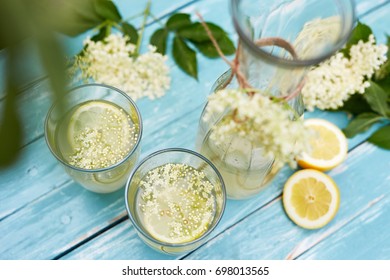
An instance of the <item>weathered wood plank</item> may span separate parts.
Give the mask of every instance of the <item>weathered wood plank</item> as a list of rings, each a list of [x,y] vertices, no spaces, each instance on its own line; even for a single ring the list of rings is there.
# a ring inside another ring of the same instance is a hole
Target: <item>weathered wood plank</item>
[[[71,211],[75,205],[82,205],[88,211],[60,232],[55,232],[54,236],[50,238],[52,227],[45,229],[45,224],[55,224],[61,216],[58,212],[51,218],[47,218],[43,220],[37,220],[39,206],[46,211],[57,206],[50,201],[65,201],[61,198],[61,194],[56,190],[40,198],[3,221],[7,223],[10,233],[2,242],[7,243],[7,238],[12,238],[12,245],[27,238],[33,241],[16,247],[11,254],[8,246],[2,252],[11,258],[22,258],[24,254],[29,258],[50,258],[60,254],[87,237],[95,234],[121,216],[123,212],[123,198],[120,192],[110,195],[110,199],[98,205],[108,211],[96,217],[86,227],[80,220],[91,220],[92,215],[88,208],[95,209],[95,194],[84,191],[74,184],[69,183],[63,187],[67,194],[74,197],[74,205],[66,202],[60,207],[64,211]],[[142,143],[144,154],[156,149],[165,147],[180,146],[192,148],[201,107],[212,83],[216,78],[227,67],[220,61],[212,62],[212,67],[209,60],[200,57],[201,76],[199,84],[186,77],[180,70],[176,69],[173,75],[174,79],[172,89],[167,96],[157,102],[151,102],[147,100],[140,101],[139,105],[145,121],[145,139]],[[243,202],[232,201],[228,203],[227,211],[225,217],[218,230],[219,232],[232,225],[271,200],[279,195],[281,191],[281,185],[292,171],[286,170],[277,179],[264,193],[253,199]],[[198,8],[207,18],[224,26],[231,26],[229,16],[219,20],[214,19],[213,5],[220,7],[224,6],[220,0],[212,3],[199,2]],[[152,255],[150,251],[141,251],[146,255],[121,256],[125,258],[147,258],[151,256],[158,258],[165,256]],[[46,240],[47,247],[37,248],[42,235],[50,237]],[[359,143],[364,140],[364,136],[358,136],[362,138],[351,139],[351,146]],[[110,258],[110,252],[103,249],[99,251],[103,258]],[[345,120],[338,121],[339,117],[335,117],[335,122],[341,126],[345,125]],[[122,248],[120,244],[112,241],[111,248]],[[121,228],[126,222],[106,233],[115,233],[116,228]],[[36,215],[29,218],[27,214],[36,210]],[[24,218],[24,225],[18,223],[18,219]],[[157,26],[152,26],[147,29],[148,33]],[[37,228],[43,231],[39,233],[34,232]],[[0,233],[4,230],[1,222]],[[191,10],[195,7],[189,7],[184,10]],[[131,252],[131,246],[126,252]],[[68,222],[68,217],[63,219]],[[25,254],[30,249],[31,253]],[[87,249],[93,251],[93,247]],[[89,258],[95,258],[92,254]],[[138,244],[138,240],[133,240]]]
[[[266,203],[266,198],[272,198],[279,190],[279,194],[288,175],[286,171],[279,175],[269,188],[255,198],[244,201],[228,201],[223,219],[213,235],[220,234],[187,258],[191,259],[276,259],[287,258],[298,244],[310,244],[315,241],[325,233],[331,234],[354,218],[360,209],[385,193],[389,193],[390,189],[385,187],[389,185],[390,177],[387,171],[389,166],[383,167],[383,162],[389,161],[390,154],[368,144],[363,144],[351,152],[350,156],[346,162],[333,170],[330,174],[340,186],[342,201],[339,212],[334,221],[324,229],[316,231],[304,230],[294,225],[285,215],[280,198],[273,199],[271,203]],[[143,244],[131,239],[136,236],[129,220],[110,230],[67,255],[66,259],[89,259],[94,258],[94,248],[99,247],[99,258],[110,259],[142,259],[151,254],[155,257],[153,249],[141,250],[138,246],[144,248]],[[115,236],[124,231],[125,227],[129,238],[124,243],[123,238],[116,240]],[[371,166],[372,170],[376,170],[375,176],[368,176],[367,163]],[[103,240],[112,240],[105,244]],[[366,189],[371,189],[368,195]],[[128,252],[135,252],[129,256]],[[163,254],[159,255],[164,258]]]
[[[44,127],[44,123],[46,115],[51,105],[52,101],[50,92],[50,88],[46,80],[41,83],[36,84],[25,92],[25,94],[21,94],[17,96],[18,104],[17,111],[21,121],[21,125],[23,129],[23,135],[22,146],[26,145],[37,139],[43,135]]]
[[[183,129],[183,126],[190,126],[196,129],[198,120],[200,113],[200,104],[205,101],[205,97],[208,93],[211,86],[211,82],[207,82],[199,83],[193,79],[189,78],[180,70],[176,67],[172,67],[172,76],[175,77],[172,82],[172,88],[164,98],[155,101],[145,100],[140,100],[138,103],[144,122],[144,139],[149,139],[149,141],[142,140],[143,151],[148,151],[145,147],[150,143],[153,149],[148,152],[154,151],[156,146],[154,143],[158,141],[162,143],[159,147],[163,148],[165,139],[170,139],[178,129]],[[19,110],[23,121],[23,127],[25,132],[23,144],[27,144],[43,135],[43,127],[46,114],[51,103],[49,89],[46,80],[19,96],[20,102]],[[24,176],[18,173],[17,166],[25,166],[22,162],[25,157],[21,157],[15,165],[10,167],[10,171],[0,170],[0,178],[4,178],[4,182],[8,182],[12,181],[14,177],[19,176],[28,183],[32,180],[26,175]],[[206,80],[207,75],[213,77],[217,78],[218,73],[222,73],[226,66],[220,61],[214,61],[213,66],[219,65],[221,68],[214,68],[203,71],[200,78]],[[16,192],[14,197],[7,195],[8,205],[14,204],[13,210],[19,208],[26,203],[18,199]],[[185,115],[194,110],[194,108],[198,108],[199,115],[191,119],[194,123],[182,123],[176,119],[187,119]],[[45,185],[41,185],[42,191],[37,190],[35,194],[31,196],[31,201],[35,200],[41,193],[45,193],[47,189]],[[172,140],[176,140],[169,146],[176,146],[180,143],[180,133]],[[169,132],[165,126],[175,121],[177,121],[177,125],[172,125]],[[152,32],[159,25],[155,25],[147,28],[147,32]],[[4,193],[9,192],[7,188],[13,188],[12,184],[2,188]],[[206,65],[208,61],[204,58],[200,58],[201,64]],[[189,144],[188,148],[193,148],[194,140],[188,142]],[[47,156],[51,156],[48,150],[42,150]],[[41,169],[46,170],[45,166],[38,166]],[[160,135],[157,139],[152,134]],[[33,164],[28,168],[34,168]],[[195,130],[192,131],[194,138]],[[171,60],[170,65],[174,64]],[[161,137],[166,134],[165,138]]]
[[[357,14],[362,14],[386,3],[389,3],[389,0],[379,0],[375,1],[363,0],[355,0],[356,10]]]
[[[172,88],[164,99],[154,102],[147,100],[140,100],[138,103],[141,109],[145,122],[145,131],[149,126],[149,122],[152,122],[151,127],[158,128],[159,126],[155,124],[155,116],[159,114],[159,120],[164,120],[172,116],[176,118],[181,116],[204,103],[212,84],[217,78],[227,67],[225,63],[220,60],[211,61],[202,56],[198,56],[199,60],[200,83],[188,78],[184,73],[175,66],[171,57],[169,63],[172,67],[171,75],[174,77],[172,83]],[[47,110],[50,106],[51,102],[50,95],[50,89],[45,81],[33,87],[32,90],[25,91],[20,98],[20,110],[22,118],[24,121],[23,126],[25,134],[24,144],[28,143],[43,134],[43,124]],[[225,27],[228,32],[233,33],[233,29],[230,20],[229,15],[218,20],[218,23]],[[197,7],[201,11],[205,14],[206,19],[213,17],[213,11],[207,8],[211,5],[201,5],[200,1]],[[383,21],[376,20],[371,24],[374,26],[379,25],[381,32],[377,31],[379,37],[383,36],[385,30]],[[146,28],[145,37],[149,37],[158,25],[155,25],[150,28]],[[226,9],[222,14],[228,15],[227,4],[225,4]],[[184,11],[192,11],[195,9],[190,6]],[[214,3],[220,7],[223,3]],[[144,41],[144,49],[148,43]],[[381,17],[385,17],[386,13],[383,13]],[[183,97],[185,92],[186,98]],[[182,80],[186,80],[185,84]],[[170,103],[170,106],[165,105]],[[76,43],[71,45],[77,45]]]
[[[0,259],[12,259],[16,258],[33,259],[48,259],[53,258],[67,250],[78,243],[91,236],[118,220],[123,214],[125,210],[123,189],[108,195],[96,194],[85,190],[76,183],[72,181],[44,193],[21,209],[24,204],[18,204],[18,190],[15,195],[11,194],[13,203],[9,203],[5,211],[17,204],[18,211],[7,217],[0,222]],[[144,148],[143,156],[145,156],[145,151],[150,152],[162,147],[185,147],[187,143],[194,143],[196,126],[192,126],[191,122],[182,122],[179,126],[173,122],[167,127],[152,135]],[[36,178],[25,180],[26,190],[31,196],[35,196],[34,187],[42,191],[46,190],[40,186],[42,182],[48,188],[56,182],[53,178],[67,178],[65,172],[61,170],[61,166],[54,164],[57,174],[53,172],[48,173],[47,180],[41,172],[39,162],[31,156],[34,165],[43,177],[41,181]],[[15,184],[4,184],[4,196],[8,195],[11,188],[15,188]],[[191,121],[199,117],[197,111],[191,114],[198,115],[187,119]],[[32,153],[42,152],[43,148],[36,148]],[[194,133],[182,133],[187,129]],[[45,145],[43,138],[39,144]],[[26,163],[28,167],[33,163]],[[45,157],[39,160],[46,161]],[[63,220],[67,221],[64,225]],[[44,238],[44,247],[42,242]],[[23,178],[19,179],[23,182]]]
[[[43,138],[37,141],[22,150],[20,164],[11,169],[0,171],[0,221],[5,217],[16,211],[41,196],[60,186],[70,179],[56,160],[50,153]]]
[[[390,205],[390,195],[380,197],[370,205],[362,209],[363,213],[354,220],[324,240],[297,258],[300,259],[342,259],[365,260],[377,260],[379,259],[390,260],[390,241],[388,229],[389,229]]]
[[[0,190],[1,200],[7,202],[2,210],[2,214],[8,214],[16,209],[20,208],[31,200],[35,199],[60,183],[66,181],[68,177],[48,151],[44,157],[39,156],[46,148],[43,138],[37,141],[37,146],[31,146],[26,160],[23,160],[24,165],[14,172],[1,177],[7,179]],[[195,139],[196,127],[194,124],[198,119],[201,111],[200,108],[185,117],[185,121],[180,122],[180,125],[174,122],[153,134],[147,140],[143,142],[143,156],[147,153],[166,147],[181,147],[192,148]],[[288,177],[292,172],[287,169],[277,177],[278,184],[267,189],[265,193],[255,199],[244,202],[229,201],[225,217],[228,217],[222,223],[226,227],[237,221],[255,209],[280,193],[280,186]],[[124,207],[120,208],[114,207],[109,210],[109,214],[102,216],[97,215],[93,218],[96,227],[94,230],[98,231],[123,213]],[[81,198],[74,198],[87,207],[95,205],[94,194],[87,192]],[[11,184],[17,175],[23,172],[20,170],[31,171],[28,175],[19,177],[21,184],[19,189],[14,189],[15,183]],[[123,192],[114,193],[112,200],[115,203],[123,204]],[[72,192],[74,196],[78,197],[83,190],[77,184],[73,184],[67,188],[73,188]],[[67,234],[69,244],[74,244],[81,240],[79,236],[71,234]],[[85,225],[72,224],[73,227],[72,232],[79,233],[81,228]],[[28,228],[28,224],[34,223],[28,219],[25,222],[26,226],[25,231],[29,236],[31,232]],[[49,239],[45,242],[56,244],[58,239],[55,235],[53,240]],[[18,220],[20,219],[18,215],[14,215],[6,219]],[[24,239],[22,229],[16,229],[21,232],[16,236]],[[46,203],[45,198],[40,205],[44,208]],[[29,178],[29,174],[35,174],[36,172],[37,177]],[[56,170],[48,173],[47,168],[52,168]],[[68,205],[61,205],[62,209],[67,209]],[[83,215],[84,219],[91,219],[88,215]],[[51,216],[54,221],[60,217],[55,216]],[[91,231],[86,237],[92,235],[95,231]],[[52,182],[51,178],[56,178],[58,181]],[[26,208],[36,207],[30,205]],[[29,237],[34,240],[34,235]],[[4,223],[0,223],[1,229]],[[42,179],[37,181],[38,176]],[[25,189],[21,193],[20,189]],[[44,219],[43,223],[48,222]],[[51,161],[51,165],[47,164]],[[8,242],[4,238],[4,242]],[[50,183],[54,184],[52,187]]]
[[[198,0],[176,0],[169,3],[162,1],[153,1],[151,8],[151,12],[157,19],[162,18],[181,7],[197,2]],[[45,76],[44,72],[37,58],[37,52],[33,51],[26,53],[25,60],[27,65],[31,65],[29,68],[28,75],[23,79],[22,84],[26,85],[31,82]],[[139,14],[145,9],[148,0],[126,1],[122,1],[114,0],[123,18],[123,20]],[[59,37],[64,44],[64,50],[67,55],[70,56],[77,54],[82,48],[83,42],[87,36],[91,36],[95,33],[93,31],[89,31],[76,37],[60,36]],[[0,74],[5,73],[6,69],[5,65],[6,61],[5,55],[5,51],[0,50]],[[5,75],[0,75],[0,100],[5,96]],[[142,16],[135,18],[130,21],[134,26],[139,27],[142,21]],[[155,19],[149,18],[148,24],[152,23]]]
[[[171,72],[172,82],[171,89],[164,98],[155,101],[151,101],[147,99],[139,100],[137,103],[140,109],[144,122],[144,128],[145,132],[160,129],[164,124],[179,118],[198,107],[205,101],[212,84],[220,74],[224,72],[227,68],[226,64],[220,60],[211,61],[203,57],[199,56],[199,78],[200,82],[190,78],[174,65],[171,55],[168,62],[171,67]],[[23,122],[22,124],[25,135],[23,144],[27,144],[38,137],[43,135],[43,125],[46,114],[51,103],[50,94],[50,88],[47,84],[47,80],[20,95],[19,108]],[[146,39],[160,25],[154,24],[146,29],[145,35]],[[226,17],[226,24],[229,25],[228,31],[232,31],[230,20]],[[145,40],[142,48],[146,49],[147,45]],[[210,16],[210,13],[204,16]],[[226,13],[228,13],[226,6]]]
[[[118,193],[109,194],[104,196],[92,193],[83,189],[75,183],[70,182],[48,193],[1,222],[0,227],[1,240],[0,255],[0,259],[45,259],[52,258],[67,249],[73,246],[75,242],[80,241],[94,233],[107,225],[112,218],[110,213],[114,212],[118,213],[124,210],[123,201],[117,199]],[[106,223],[100,221],[105,219]],[[97,218],[100,222],[96,223]],[[123,193],[123,190],[117,192]]]
[[[363,22],[367,24],[372,27],[378,42],[386,42],[387,37],[385,36],[390,34],[389,33],[389,19],[388,19],[390,11],[390,1],[386,1],[387,4],[383,6],[379,9],[374,11],[373,13],[369,14],[363,18]]]
[[[236,224],[211,241],[205,246],[191,254],[187,259],[275,259],[294,258],[355,219],[357,214],[381,197],[390,193],[389,185],[390,183],[389,166],[382,163],[389,162],[390,154],[369,144],[363,144],[351,152],[347,161],[329,173],[333,177],[340,188],[341,198],[340,210],[334,220],[325,228],[318,230],[306,230],[298,227],[289,220],[284,211],[280,197],[240,222]],[[367,248],[368,244],[361,244],[361,248]]]
[[[77,250],[66,256],[60,259],[81,259],[85,260],[92,259],[106,260],[123,259],[135,259],[139,260],[144,259],[154,260],[152,259],[160,260],[173,259],[175,257],[163,254],[151,249],[139,238],[132,225],[127,219],[126,221],[116,226],[115,229],[108,234],[103,234],[91,242],[91,246],[87,246],[82,250]]]
[[[257,196],[251,199],[243,201],[237,201],[229,200],[227,204],[224,216],[220,224],[217,228],[216,233],[220,233],[245,217],[252,212],[261,207],[280,195],[284,183],[293,172],[288,168],[285,168],[275,179],[269,187],[263,192]],[[115,245],[108,245],[110,249],[106,251],[104,246],[99,249],[102,257],[109,259],[111,258],[120,259],[125,257],[122,253],[122,249],[126,252],[135,246],[134,241],[127,241],[130,247],[126,247],[122,242],[118,240],[122,245],[120,246],[121,250],[116,251],[110,247]],[[337,125],[344,126],[347,121],[347,118],[345,114],[337,113],[329,113],[319,111],[307,114],[310,117],[320,117],[328,119]],[[73,252],[66,256],[66,258],[76,258],[85,259],[94,258],[94,256],[89,254],[93,252],[93,248],[95,248],[95,241],[91,241]],[[117,235],[117,228],[120,230],[127,225],[120,225],[110,230],[101,237],[111,239],[113,244],[117,242],[110,234]],[[349,141],[350,148],[354,148],[364,140],[367,135],[360,135]],[[194,129],[189,126],[183,126],[188,128],[188,139],[183,139],[183,144],[188,143],[188,140],[194,140],[196,129]],[[198,117],[200,113],[200,110],[188,116],[189,123],[195,122],[197,119],[191,120],[189,119]],[[134,255],[130,258],[145,258],[145,256],[141,254],[142,255]],[[152,141],[151,143],[157,143],[158,147],[156,149],[160,148],[160,142],[156,142]],[[157,140],[163,138],[159,135],[155,135]],[[176,135],[180,135],[181,131],[179,128]],[[149,253],[154,253],[154,251],[149,248]],[[98,237],[96,242],[100,243],[100,237]],[[128,220],[124,223],[130,223]]]
[[[162,1],[154,1],[152,7],[152,13],[158,18],[163,17],[182,6],[188,5],[196,2],[200,0],[175,0],[173,4],[172,1],[168,4]],[[118,7],[124,19],[139,13],[144,9],[147,0],[131,1],[120,1],[114,0]],[[78,53],[82,47],[82,43],[86,36],[93,35],[91,31],[73,38],[63,36],[62,38],[65,43],[65,51],[70,56]],[[363,0],[356,0],[356,9],[358,14],[361,14],[375,7],[387,2],[389,0],[379,0],[375,1]],[[33,71],[25,82],[27,84],[32,81],[44,76],[42,68],[35,64]],[[0,73],[5,73],[5,52],[0,49]],[[0,75],[0,99],[4,96],[5,84],[5,75]],[[141,18],[136,18],[130,21],[136,26],[140,26]],[[27,58],[33,64],[37,63],[36,57],[32,56]]]

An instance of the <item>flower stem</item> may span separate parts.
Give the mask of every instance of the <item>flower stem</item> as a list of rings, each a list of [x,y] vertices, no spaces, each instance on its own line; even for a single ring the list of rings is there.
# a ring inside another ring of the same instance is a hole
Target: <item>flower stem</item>
[[[106,34],[104,35],[109,36],[111,32],[112,26],[111,24],[107,24],[106,33],[105,31]]]
[[[123,33],[124,32],[122,26],[119,24],[115,22],[114,22],[112,26],[116,28],[118,30]]]
[[[104,21],[97,26],[93,28],[94,31],[98,31],[103,27],[104,27],[110,23],[109,20],[106,20]]]
[[[196,13],[200,20],[200,22],[204,28],[207,34],[215,48],[218,54],[232,69],[233,71],[236,69],[233,69],[234,67],[233,63],[229,61],[223,53],[217,41],[203,18],[203,16],[198,12],[196,12]]]
[[[134,51],[135,56],[138,56],[139,54],[140,46],[142,42],[144,32],[147,20],[150,14],[151,0],[148,0],[146,7],[143,13],[144,17],[143,16],[143,21],[139,32],[139,36],[137,42],[135,52]]]
[[[239,68],[237,56],[236,57],[233,62],[229,61],[223,53],[217,41],[202,16],[199,12],[196,12],[196,13],[200,20],[200,22],[204,28],[207,34],[215,48],[220,57],[231,67],[232,71],[232,75],[236,75],[237,80],[241,88],[251,88],[251,87],[244,75],[241,72]]]

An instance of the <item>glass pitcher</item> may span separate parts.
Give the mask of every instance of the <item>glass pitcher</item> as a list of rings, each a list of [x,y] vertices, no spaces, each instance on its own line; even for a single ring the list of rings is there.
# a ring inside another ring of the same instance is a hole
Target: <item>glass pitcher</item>
[[[344,46],[354,26],[355,20],[354,5],[353,0],[231,0],[231,11],[234,25],[239,37],[236,60],[239,66],[239,71],[244,75],[251,86],[276,97],[292,96],[288,103],[296,111],[299,116],[303,116],[304,106],[300,93],[304,83],[304,76],[310,68],[328,58]],[[203,117],[206,110],[206,104],[200,119],[196,144],[197,151],[212,161],[222,175],[226,186],[228,197],[232,199],[243,199],[251,197],[261,191],[264,187],[277,173],[281,166],[276,158],[266,156],[260,144],[245,138],[236,134],[228,135],[222,143],[216,142],[210,136],[229,110],[222,113],[215,113],[206,122]],[[230,69],[219,77],[212,88],[212,93],[225,88],[238,88],[239,84]]]

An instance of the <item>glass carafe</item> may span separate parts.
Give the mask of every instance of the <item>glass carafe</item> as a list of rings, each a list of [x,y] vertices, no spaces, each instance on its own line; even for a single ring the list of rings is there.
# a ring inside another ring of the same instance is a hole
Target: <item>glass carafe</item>
[[[293,96],[288,102],[298,115],[303,116],[304,106],[300,93],[304,80],[305,75],[310,68],[331,56],[345,44],[354,26],[355,18],[353,1],[345,0],[231,0],[231,8],[234,26],[239,36],[239,45],[236,59],[240,70],[251,86],[276,97]],[[196,146],[198,151],[212,161],[222,175],[226,185],[228,197],[232,199],[242,199],[250,197],[260,192],[277,173],[281,166],[276,158],[265,156],[261,144],[249,140],[236,134],[227,135],[222,143],[217,143],[210,138],[214,128],[223,120],[225,113],[229,112],[228,107],[224,113],[215,113],[206,122],[203,118],[207,103],[200,119]],[[212,89],[212,93],[225,88],[239,88],[238,82],[230,70],[219,76]]]

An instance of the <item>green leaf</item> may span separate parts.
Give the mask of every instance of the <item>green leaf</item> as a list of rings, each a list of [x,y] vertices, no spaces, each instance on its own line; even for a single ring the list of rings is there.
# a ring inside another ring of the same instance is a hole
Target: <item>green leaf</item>
[[[354,115],[358,115],[363,113],[372,112],[374,112],[373,111],[370,106],[365,99],[362,94],[354,94],[345,102],[344,102],[343,106],[333,111],[343,111],[348,112]]]
[[[150,39],[150,44],[156,46],[157,48],[157,52],[164,54],[166,53],[166,48],[168,32],[165,28],[160,28],[162,29],[157,29],[153,34]]]
[[[374,113],[362,113],[364,114],[359,115],[351,121],[348,125],[343,131],[346,136],[346,137],[351,138],[358,134],[363,132],[370,128],[372,125],[382,120],[384,118]]]
[[[387,117],[390,113],[390,109],[388,104],[387,103],[388,96],[386,92],[379,86],[374,82],[370,80],[370,87],[367,88],[363,96],[369,104],[373,110],[381,115]]]
[[[199,43],[211,41],[205,29],[202,25],[201,23],[197,22],[185,27],[178,30],[178,35],[194,42]],[[216,40],[218,40],[225,36],[225,31],[220,27],[212,23],[206,22],[206,23],[211,31]]]
[[[122,18],[117,8],[114,3],[110,0],[95,0],[94,2],[94,6],[95,10],[100,16],[106,20],[110,20],[115,22],[119,22]]]
[[[26,38],[31,37],[32,33],[32,29],[34,26],[30,23],[33,21],[32,17],[37,16],[35,12],[28,11],[26,5],[32,5],[28,2],[16,1],[0,1],[0,50],[16,45],[23,41]],[[2,62],[5,60],[3,60],[7,55],[2,52],[1,57]],[[2,67],[2,75],[6,74],[5,73]]]
[[[169,18],[166,24],[166,27],[170,30],[174,31],[183,27],[191,25],[191,21],[190,16],[189,14],[181,13],[176,13]]]
[[[18,53],[13,47],[9,47],[6,59],[7,72],[6,71],[7,93],[4,100],[0,103],[0,167],[4,167],[12,164],[20,153],[20,148],[22,144],[23,131],[19,115],[17,109],[17,102],[16,98],[17,92],[18,67],[16,65],[19,58]]]
[[[364,24],[360,22],[359,21],[357,25],[354,29],[350,37],[348,42],[344,48],[341,52],[347,57],[349,57],[349,51],[351,47],[351,46],[356,44],[361,40],[365,42],[367,42],[369,38],[370,35],[373,34],[371,28],[367,25]]]
[[[390,77],[390,37],[388,34],[387,37],[387,42],[386,44],[388,48],[387,54],[386,55],[388,59],[387,59],[385,63],[381,65],[380,69],[375,72],[374,79],[377,82],[388,79],[389,81]]]
[[[57,38],[53,34],[41,32],[40,36],[38,38],[38,44],[41,61],[43,66],[49,77],[49,81],[54,93],[56,98],[60,98],[65,94],[65,90],[67,86],[66,75],[66,62],[63,47]]]
[[[386,149],[390,149],[390,125],[383,127],[376,131],[368,140],[370,142],[382,148]]]
[[[376,81],[376,82],[378,85],[379,86],[387,93],[389,99],[390,95],[390,74],[386,76],[387,77],[379,81]]]
[[[60,3],[54,3],[54,1],[52,5],[45,5],[45,9],[40,13],[48,14],[48,19],[51,23],[50,25],[56,30],[70,36],[76,36],[87,31],[88,30],[97,26],[105,20],[102,16],[98,14],[95,8],[95,0],[67,0],[65,1],[60,1]]]
[[[95,34],[95,35],[91,37],[91,40],[95,42],[100,41],[102,41],[106,36],[107,38],[108,32],[108,28],[109,27],[105,26],[101,28],[98,34]]]
[[[189,47],[187,45],[183,39],[177,36],[175,36],[173,43],[173,57],[177,65],[185,72],[189,75],[197,79],[197,65],[196,52]]]
[[[123,22],[122,25],[122,27],[124,35],[126,35],[130,38],[129,42],[133,44],[137,44],[138,38],[139,37],[137,29],[132,25],[125,22]]]
[[[215,47],[211,42],[194,43],[195,45],[200,52],[204,55],[210,58],[215,58],[219,57],[219,55]],[[234,45],[233,43],[226,34],[220,38],[217,42],[222,51],[224,55],[230,55],[234,54],[236,50]]]
[[[0,125],[0,167],[6,166],[11,164],[15,161],[17,157],[20,152],[20,148],[22,144],[22,136],[23,136],[21,123],[20,121],[20,117],[17,113],[17,104],[10,99],[14,97],[7,96],[5,100],[4,109],[2,113]],[[13,95],[16,93],[11,93],[8,91],[7,95]]]
[[[384,80],[382,79],[389,78],[390,74],[390,60],[388,59],[385,63],[381,65],[380,69],[375,72],[375,81]],[[387,57],[390,57],[388,53]]]

